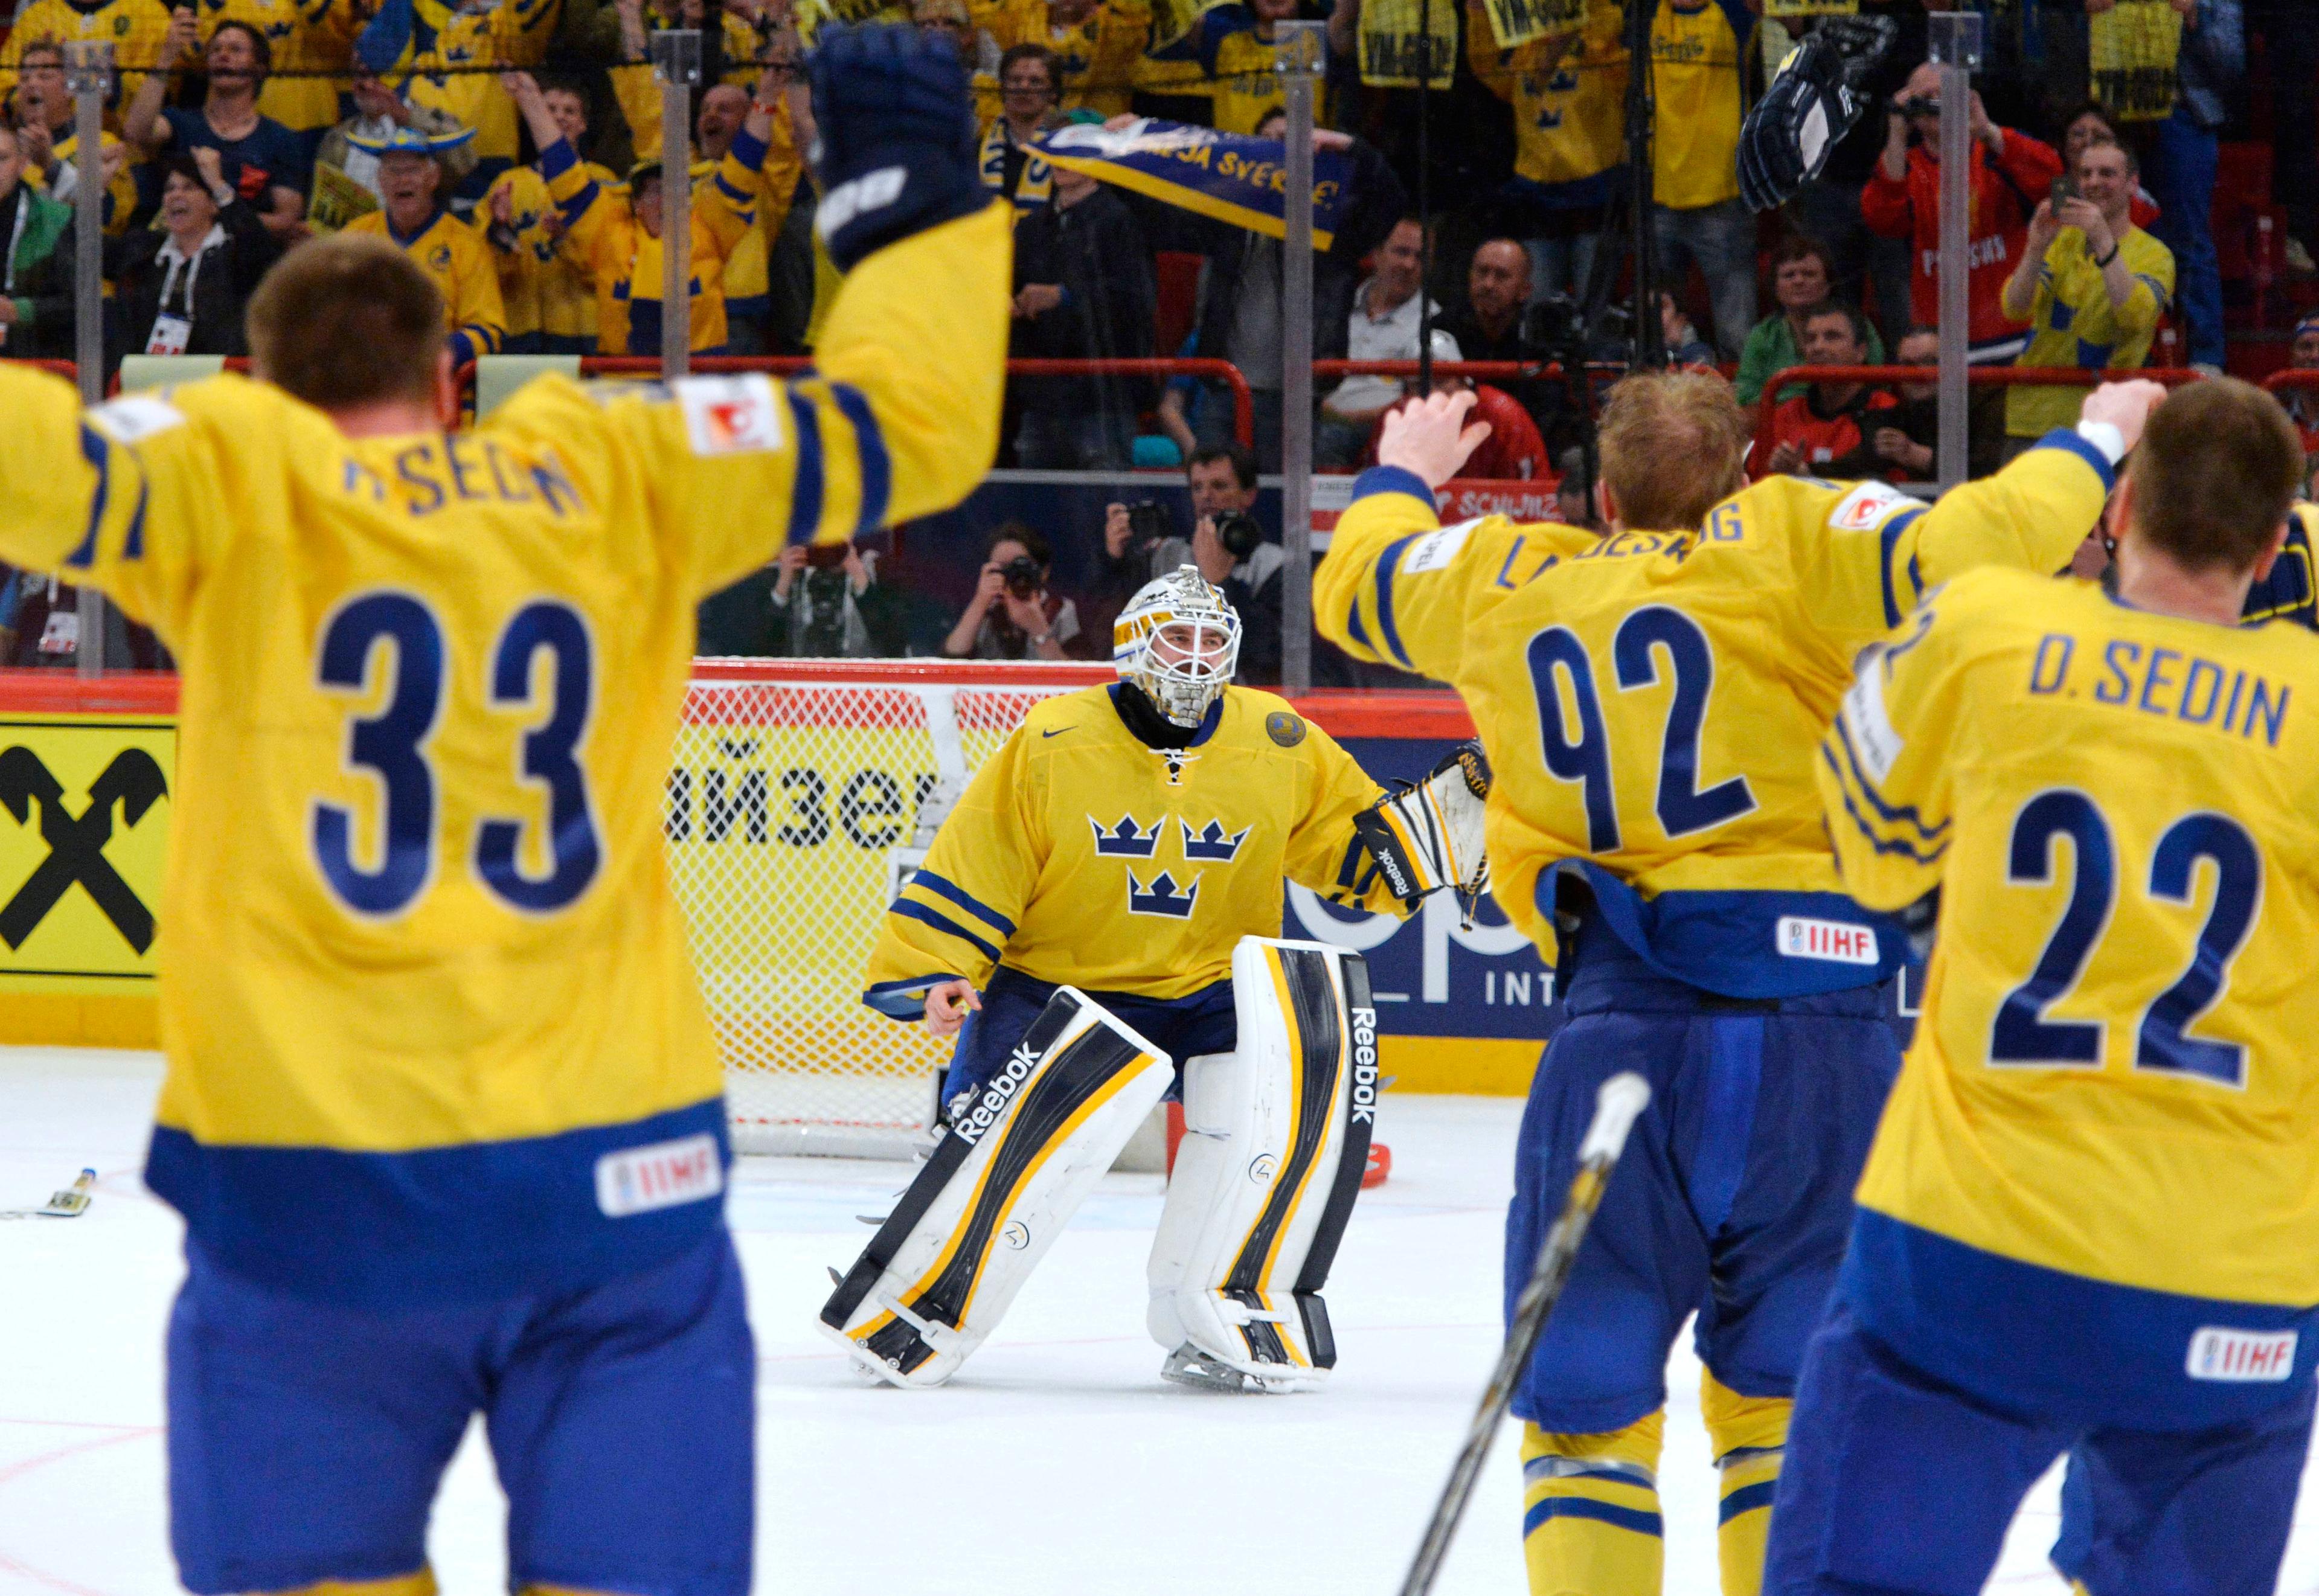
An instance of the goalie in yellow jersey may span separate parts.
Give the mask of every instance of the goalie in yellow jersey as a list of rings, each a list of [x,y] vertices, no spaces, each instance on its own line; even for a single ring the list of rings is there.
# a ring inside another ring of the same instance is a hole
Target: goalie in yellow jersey
[[[2319,1341],[2319,1078],[2314,950],[2319,947],[2319,641],[2292,621],[2242,627],[2244,600],[2284,546],[2303,456],[2293,425],[2260,390],[2222,379],[2176,392],[2155,413],[2117,497],[2116,592],[1993,570],[1963,575],[1931,595],[1894,640],[1866,654],[1824,745],[1818,782],[1846,887],[1869,906],[1890,911],[1939,895],[1924,1011],[1867,1163],[1842,1278],[1804,1363],[1765,1582],[1780,1596],[1897,1591],[1965,1596],[1982,1591],[2022,1497],[2059,1455],[2071,1453],[2055,1566],[2089,1596],[2252,1596],[2275,1591],[2310,1442]]]
[[[483,1413],[508,1498],[510,1588],[742,1596],[750,1589],[754,1358],[722,1200],[727,1156],[719,1059],[666,873],[660,804],[701,600],[793,542],[830,541],[957,502],[993,457],[1002,384],[1010,235],[976,182],[965,69],[948,48],[902,31],[824,29],[813,70],[831,255],[852,272],[806,380],[732,377],[603,393],[543,378],[469,434],[442,431],[452,385],[441,297],[421,268],[383,239],[341,236],[297,248],[260,284],[248,312],[255,371],[84,410],[57,379],[0,365],[0,558],[104,590],[167,640],[185,672],[158,991],[167,1064],[146,1180],[185,1217],[187,1275],[169,1326],[167,1411],[173,1549],[189,1589],[423,1596],[430,1499],[473,1415]],[[159,793],[119,794],[135,815]]]
[[[1479,441],[1463,399],[1435,398],[1393,419],[1314,581],[1317,626],[1354,654],[1451,681],[1466,699],[1498,775],[1486,825],[1494,893],[1555,968],[1571,1017],[1541,1061],[1520,1136],[1507,1250],[1509,1303],[1525,1282],[1575,1171],[1576,1148],[1603,1078],[1633,1069],[1654,1088],[1511,1408],[1526,1422],[1524,1535],[1532,1590],[1540,1596],[1656,1596],[1663,1568],[1657,1465],[1669,1347],[1692,1314],[1705,1374],[1701,1404],[1722,1479],[1719,1536],[1726,1596],[1756,1590],[1797,1370],[1843,1256],[1853,1186],[1898,1061],[1887,983],[1908,952],[1902,926],[1845,895],[1821,822],[1812,766],[1858,650],[1881,638],[1926,588],[1983,564],[2052,574],[2089,530],[2158,387],[2146,382],[2098,390],[2078,430],[2057,430],[1993,478],[1953,489],[1932,507],[1887,488],[1776,478],[1746,487],[1740,464],[1748,420],[1718,376],[1675,374],[1632,376],[1611,389],[1601,419],[1603,535],[1494,517],[1440,527],[1431,494]]]
[[[1182,1072],[1186,1129],[1149,1267],[1149,1323],[1172,1381],[1232,1391],[1311,1387],[1336,1361],[1322,1288],[1361,1180],[1376,1098],[1376,1016],[1362,959],[1331,946],[1280,941],[1284,876],[1343,904],[1403,915],[1439,887],[1478,888],[1484,767],[1470,748],[1451,755],[1423,782],[1385,794],[1328,735],[1273,694],[1231,686],[1241,623],[1221,592],[1187,564],[1141,589],[1114,627],[1115,684],[1047,699],[978,772],[889,913],[871,960],[865,1002],[960,1042],[945,1086],[948,1122],[925,1167],[823,1310],[823,1326],[862,1367],[899,1385],[940,1384],[983,1339],[1077,1204]]]

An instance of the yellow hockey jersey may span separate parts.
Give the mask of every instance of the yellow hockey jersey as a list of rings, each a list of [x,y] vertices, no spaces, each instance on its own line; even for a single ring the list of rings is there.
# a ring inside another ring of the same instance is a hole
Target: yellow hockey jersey
[[[746,186],[753,218],[724,262],[720,282],[728,312],[751,315],[763,314],[769,292],[769,263],[771,243],[787,220],[804,167],[786,97],[774,104],[765,153]],[[662,96],[650,66],[630,65],[612,68],[609,77],[630,131],[633,150],[638,161],[660,158]],[[720,173],[733,176],[721,161],[697,157],[690,167],[694,206],[703,205]]]
[[[1467,60],[1476,77],[1512,108],[1516,137],[1516,176],[1544,186],[1585,184],[1586,189],[1571,196],[1570,203],[1593,203],[1598,190],[1607,194],[1606,175],[1623,165],[1626,156],[1623,122],[1629,62],[1614,17],[1606,23],[1594,16],[1569,50],[1548,66],[1549,48],[1543,40],[1508,51],[1496,48],[1484,5],[1471,0],[1466,12]]]
[[[2292,1368],[2307,1380],[2319,1330],[2319,1076],[2310,1041],[2319,1032],[2319,639],[2290,622],[2233,628],[2137,610],[2086,584],[1987,570],[1934,592],[1904,633],[1866,656],[1823,747],[1818,779],[1846,888],[1871,906],[1893,909],[1940,888],[1938,927],[1918,1024],[1859,1186],[1854,1312],[1932,1372],[2033,1404],[2093,1386],[2137,1392],[2152,1424],[2197,1419],[2233,1389],[2277,1402]]]
[[[691,1244],[717,1222],[723,1073],[663,861],[663,787],[690,663],[695,603],[797,541],[831,541],[954,504],[979,480],[996,449],[1010,278],[1008,222],[996,207],[879,250],[853,271],[808,379],[695,378],[674,391],[538,380],[473,432],[353,440],[279,391],[231,375],[83,411],[68,383],[0,363],[0,559],[101,588],[168,641],[185,677],[162,906],[161,1032],[168,1059],[148,1182],[186,1214],[192,1241],[233,1270],[307,1294],[385,1303],[514,1294],[637,1268]]]
[[[494,249],[510,340],[534,334],[566,340],[582,339],[594,350],[598,320],[595,289],[583,257],[565,244],[562,216],[537,167],[510,167],[493,181],[491,194],[504,190],[510,194],[512,217],[504,235],[493,229],[484,234]],[[609,170],[593,163],[582,163],[587,177],[607,190],[618,187],[618,179]],[[476,211],[479,220],[492,214],[489,194]]]
[[[1107,117],[1128,112],[1139,63],[1152,41],[1153,13],[1146,0],[1104,0],[1078,24],[1062,24],[1052,20],[1046,0],[970,0],[971,23],[1002,51],[1017,44],[1040,44],[1054,51],[1061,89],[1058,110],[1091,109]],[[985,125],[1002,113],[996,71],[978,71],[974,82],[979,122]]]
[[[2169,248],[2142,228],[2130,227],[2117,245],[2133,285],[2125,305],[2112,306],[2101,267],[2096,266],[2084,232],[2077,228],[2063,228],[2041,265],[2032,306],[2030,338],[2017,361],[2021,365],[2094,370],[2139,368],[2144,365],[2160,323],[2174,297],[2176,265]],[[2083,395],[2076,388],[2021,385],[2007,390],[2006,418],[2009,436],[2036,437],[2053,426],[2071,424]]]
[[[493,253],[481,234],[445,209],[415,235],[405,237],[396,232],[383,211],[370,212],[347,222],[345,231],[385,236],[417,261],[436,283],[443,296],[455,362],[461,364],[501,349],[505,338],[507,317]]]
[[[1232,953],[1241,937],[1280,935],[1284,876],[1338,902],[1380,913],[1403,912],[1356,843],[1352,819],[1382,791],[1334,741],[1272,693],[1229,688],[1196,743],[1182,750],[1153,750],[1130,732],[1112,703],[1116,686],[1093,688],[1042,701],[976,774],[887,916],[870,960],[864,1002],[896,1019],[916,1019],[929,987],[959,977],[981,989],[1000,963],[1041,981],[1162,999],[1185,996],[1230,977]]]
[[[158,0],[101,0],[96,4],[80,4],[74,0],[28,0],[15,10],[6,38],[0,41],[0,97],[14,91],[23,50],[34,42],[103,41],[112,44],[116,75],[116,106],[133,96],[158,59],[169,26],[170,10]]]
[[[1363,474],[1313,583],[1316,626],[1352,654],[1450,682],[1463,696],[1497,772],[1486,815],[1493,888],[1510,917],[1554,964],[1557,877],[1576,872],[1620,940],[1665,973],[1726,996],[1764,998],[1841,989],[1878,980],[1905,960],[1905,937],[1840,892],[1811,774],[1817,746],[1849,679],[1854,654],[1897,624],[1924,588],[1981,564],[2058,570],[2097,519],[2113,475],[2106,457],[2072,433],[2057,433],[1996,476],[1952,491],[1932,508],[1878,482],[1848,487],[1790,477],[1766,479],[1724,501],[1700,528],[1632,531],[1601,538],[1581,528],[1488,518],[1439,528],[1431,496],[1412,473],[1383,467]]]
[[[601,187],[578,164],[567,143],[560,140],[541,156],[541,168],[567,222],[566,248],[585,262],[596,291],[599,350],[607,355],[658,355],[666,240],[647,234],[627,193]],[[754,195],[766,148],[744,130],[735,133],[733,144],[708,183],[694,189],[689,215],[690,349],[719,349],[728,337],[723,275],[729,259],[748,238],[754,221]]]
[[[412,35],[391,78],[410,104],[439,109],[475,132],[469,147],[478,158],[513,161],[518,153],[518,115],[512,98],[501,88],[492,66],[527,61],[527,50],[544,50],[544,44],[527,34],[526,20],[537,14],[537,6],[447,5],[444,0],[414,0]]]
[[[239,21],[257,29],[268,41],[271,73],[259,88],[258,111],[301,133],[330,128],[338,122],[341,86],[349,81],[353,43],[360,25],[354,0],[200,0],[201,35],[205,41],[220,22]],[[294,76],[308,72],[338,73],[340,77]]]

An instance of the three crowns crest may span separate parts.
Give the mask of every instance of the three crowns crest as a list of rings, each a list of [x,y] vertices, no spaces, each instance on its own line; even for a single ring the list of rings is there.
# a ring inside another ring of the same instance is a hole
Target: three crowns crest
[[[1165,816],[1146,828],[1141,826],[1132,815],[1124,815],[1108,830],[1092,816],[1088,816],[1095,841],[1095,851],[1098,856],[1147,859],[1153,857],[1165,823]]]
[[[1199,833],[1194,834],[1187,821],[1178,818],[1184,856],[1187,861],[1228,862],[1234,859],[1239,848],[1252,828],[1246,827],[1227,835],[1220,821],[1212,817]]]
[[[1194,910],[1201,884],[1196,874],[1181,888],[1165,869],[1147,884],[1140,880],[1132,868],[1126,871],[1130,915],[1187,919]]]

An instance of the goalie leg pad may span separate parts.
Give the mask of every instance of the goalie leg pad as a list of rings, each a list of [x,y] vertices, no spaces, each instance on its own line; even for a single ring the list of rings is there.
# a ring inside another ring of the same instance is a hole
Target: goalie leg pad
[[[1184,1069],[1186,1135],[1178,1151],[1149,1267],[1150,1332],[1170,1353],[1169,1370],[1196,1371],[1191,1382],[1295,1389],[1320,1384],[1337,1357],[1322,1291],[1358,1190],[1373,1129],[1376,1094],[1376,1015],[1364,959],[1327,944],[1249,938],[1238,943],[1233,960],[1238,1050],[1192,1059]]]
[[[1063,1225],[1172,1084],[1172,1059],[1081,992],[1059,987],[1002,1068],[957,1115],[900,1201],[821,1311],[820,1325],[861,1366],[897,1385],[941,1384],[988,1336]]]

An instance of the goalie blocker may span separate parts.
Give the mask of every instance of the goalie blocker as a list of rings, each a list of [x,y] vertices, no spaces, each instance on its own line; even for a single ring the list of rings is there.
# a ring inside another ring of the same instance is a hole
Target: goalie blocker
[[[1336,947],[1250,937],[1234,950],[1237,1050],[1193,1058],[1184,1067],[1187,1127],[1150,1261],[1150,1330],[1169,1353],[1163,1374],[1184,1383],[1237,1389],[1291,1389],[1319,1384],[1336,1359],[1322,1292],[1365,1170],[1377,1096],[1375,1014],[1363,959]],[[822,1312],[821,1325],[862,1367],[898,1385],[941,1384],[989,1334],[1060,1228],[1167,1089],[1171,1060],[1083,993],[1063,987],[1033,1023],[1004,1069],[973,1097]]]

